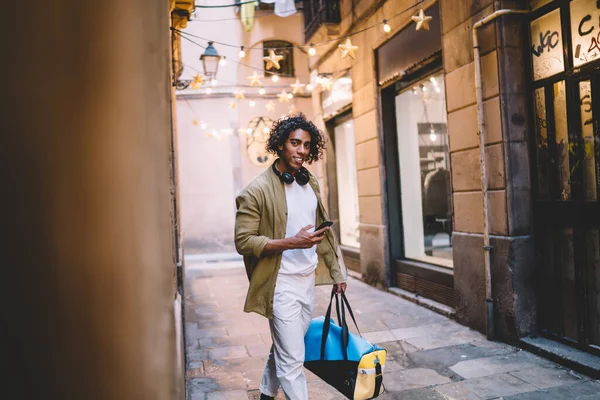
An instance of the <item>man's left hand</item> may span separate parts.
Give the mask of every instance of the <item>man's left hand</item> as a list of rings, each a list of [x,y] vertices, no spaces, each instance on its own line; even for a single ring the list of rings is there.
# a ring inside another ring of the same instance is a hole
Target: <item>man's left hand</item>
[[[336,284],[333,285],[333,291],[340,295],[341,292],[345,292],[347,287],[347,285],[344,281],[344,283]]]

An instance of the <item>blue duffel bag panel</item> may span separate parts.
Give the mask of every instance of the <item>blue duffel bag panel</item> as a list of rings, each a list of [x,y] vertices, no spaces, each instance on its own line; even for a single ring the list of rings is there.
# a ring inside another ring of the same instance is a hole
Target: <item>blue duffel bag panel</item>
[[[322,339],[324,322],[325,317],[321,316],[313,319],[310,324],[305,339],[305,362],[317,360],[320,360],[320,354],[321,350],[320,346],[315,346],[316,343],[320,344]],[[343,360],[344,358],[342,351],[342,328],[334,323],[332,318],[331,323],[325,346],[325,360]],[[350,332],[347,349],[347,356],[348,361],[352,361],[359,362],[362,356],[367,353],[376,350],[382,350],[379,346],[370,343],[364,339]]]

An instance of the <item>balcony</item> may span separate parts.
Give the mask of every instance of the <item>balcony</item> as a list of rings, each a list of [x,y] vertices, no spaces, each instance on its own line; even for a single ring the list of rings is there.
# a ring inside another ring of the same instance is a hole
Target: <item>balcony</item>
[[[341,18],[340,13],[339,0],[303,0],[303,9],[305,25],[305,39],[307,43],[313,35],[323,23],[341,23]]]

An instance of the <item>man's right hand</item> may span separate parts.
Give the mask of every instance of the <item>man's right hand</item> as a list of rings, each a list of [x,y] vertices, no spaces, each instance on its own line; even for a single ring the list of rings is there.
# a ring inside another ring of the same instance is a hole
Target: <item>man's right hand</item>
[[[309,232],[310,229],[314,227],[314,225],[307,225],[300,230],[293,238],[293,248],[302,249],[307,249],[319,244],[323,239],[326,231],[330,229],[329,227],[321,228],[323,229],[313,232]]]

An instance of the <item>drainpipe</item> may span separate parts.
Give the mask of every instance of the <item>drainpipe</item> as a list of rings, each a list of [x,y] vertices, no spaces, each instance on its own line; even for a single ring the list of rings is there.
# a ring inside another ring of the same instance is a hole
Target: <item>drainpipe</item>
[[[491,248],[489,240],[489,224],[488,201],[487,195],[488,191],[487,175],[485,157],[485,148],[486,126],[484,121],[483,98],[483,94],[481,72],[480,52],[477,33],[478,29],[493,21],[500,16],[511,14],[526,14],[530,11],[522,10],[502,9],[493,13],[474,24],[473,29],[473,40],[475,71],[475,80],[477,104],[478,125],[481,166],[482,193],[483,201],[483,241],[486,297],[485,301],[486,317],[486,332],[488,341],[495,339],[494,312],[494,306],[492,294],[490,256]]]

